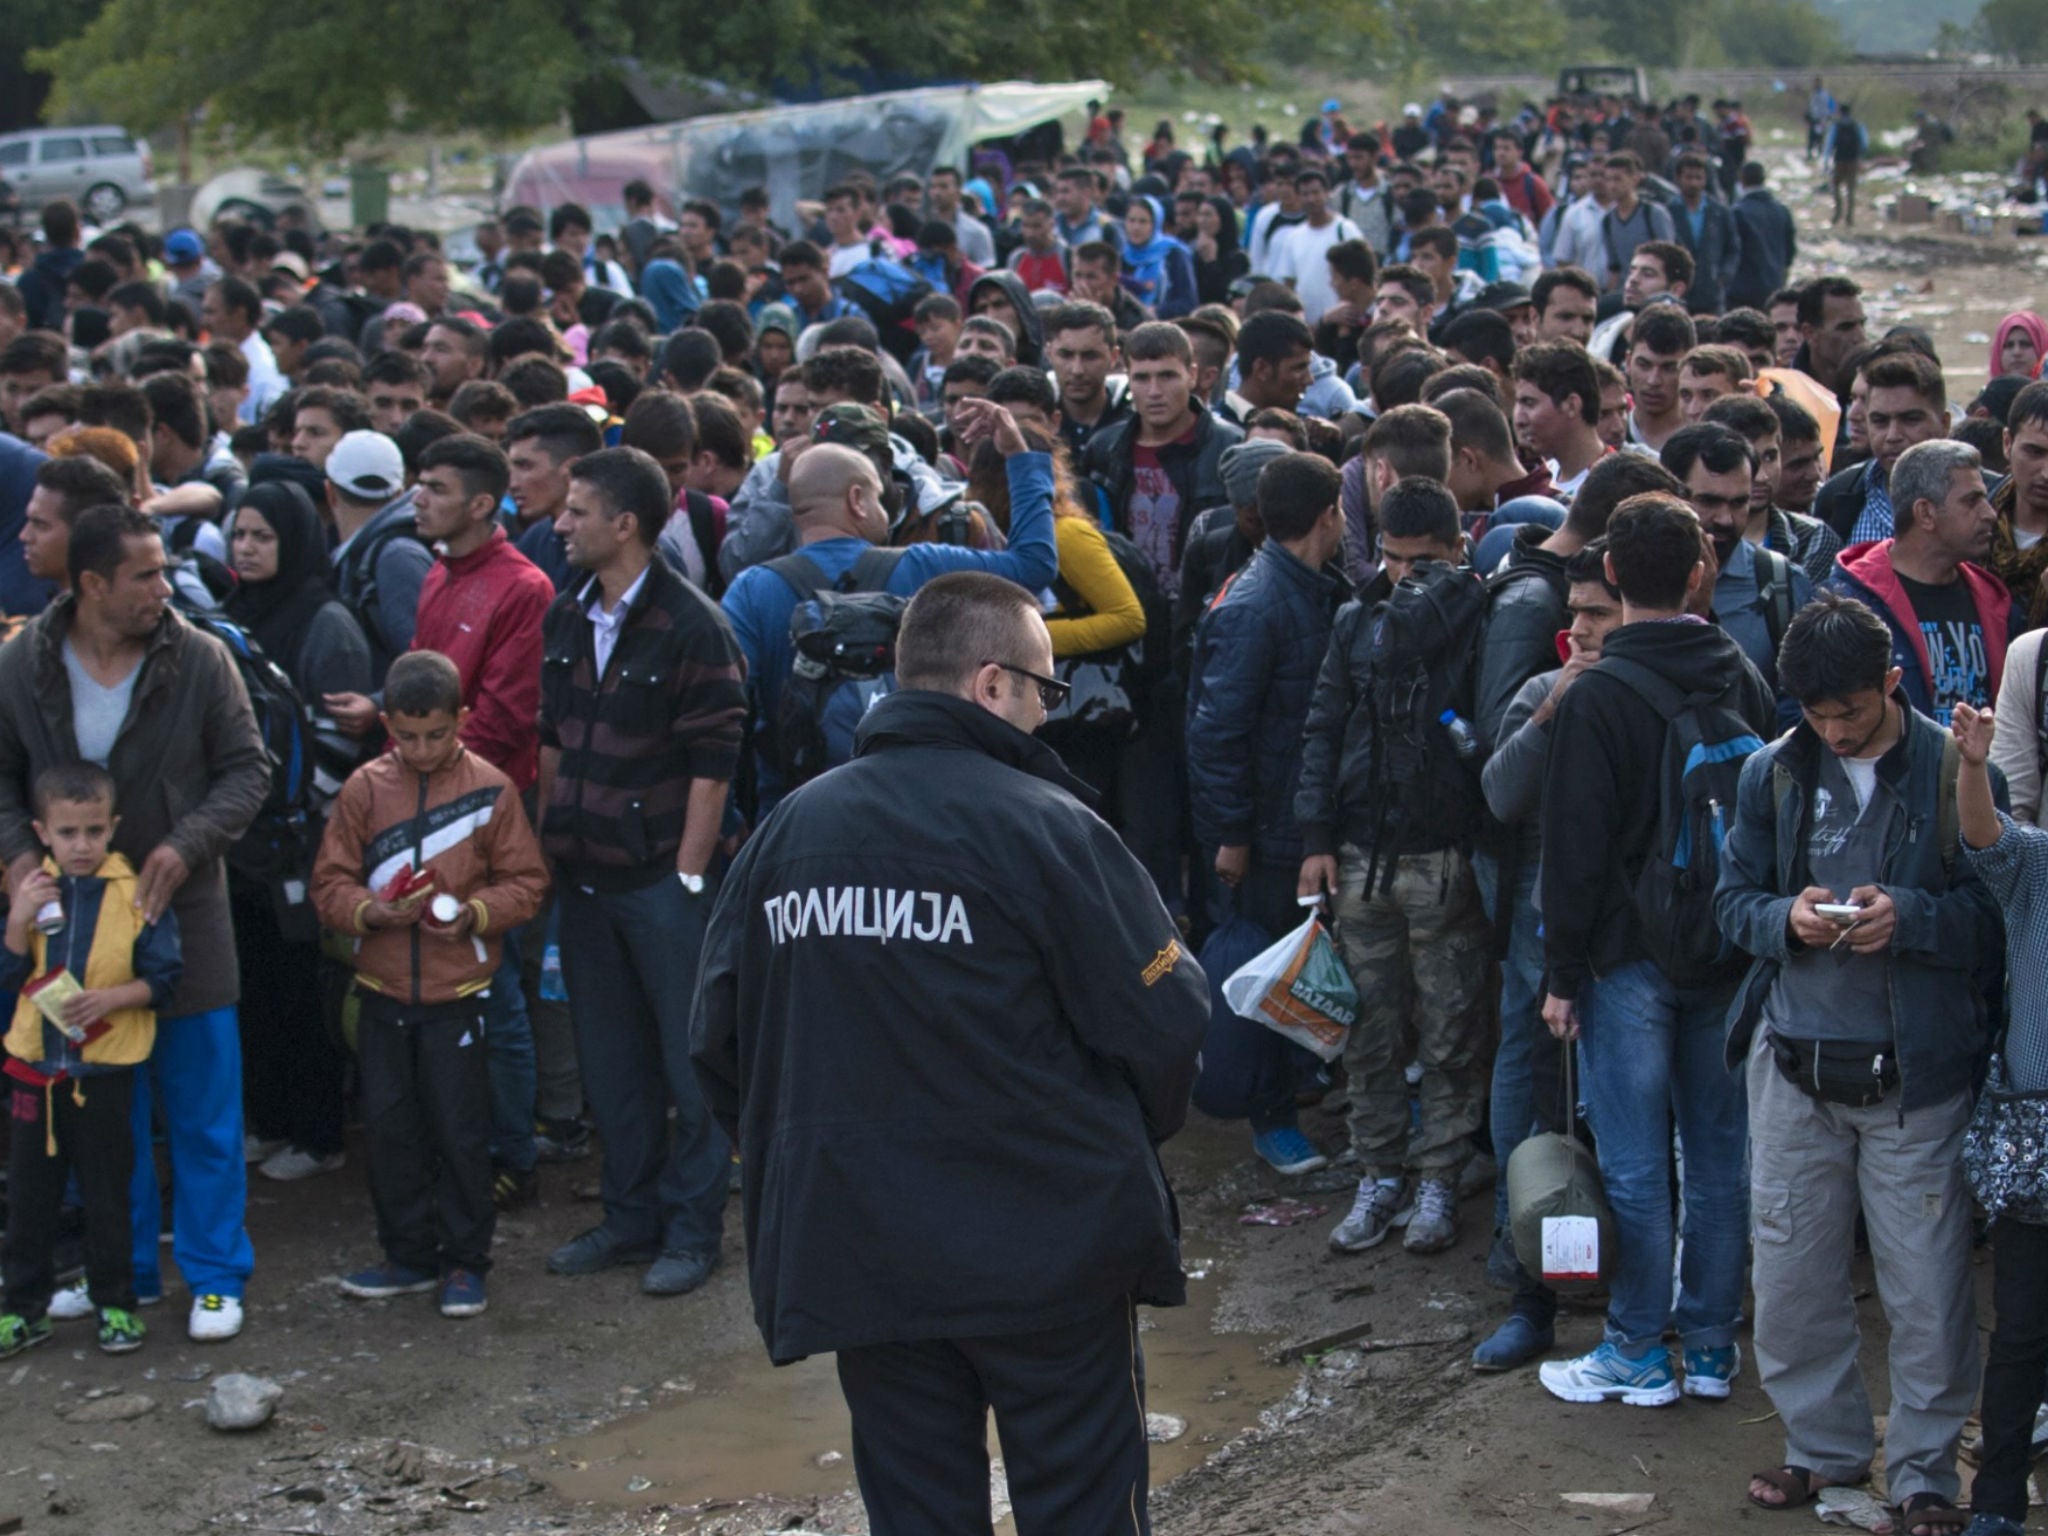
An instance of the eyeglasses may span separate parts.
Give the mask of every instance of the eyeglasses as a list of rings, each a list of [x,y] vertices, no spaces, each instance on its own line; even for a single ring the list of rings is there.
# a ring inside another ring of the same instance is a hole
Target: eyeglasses
[[[1042,708],[1049,713],[1060,707],[1066,700],[1071,690],[1071,684],[1058,679],[1044,676],[1023,667],[991,659],[983,661],[981,665],[995,665],[1000,669],[1027,679],[1035,683]]]

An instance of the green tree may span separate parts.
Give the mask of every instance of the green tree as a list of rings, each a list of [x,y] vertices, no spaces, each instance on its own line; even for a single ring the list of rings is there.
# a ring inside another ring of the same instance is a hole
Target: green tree
[[[2048,59],[2048,0],[1985,0],[1978,16],[1978,27],[1993,51],[2023,64],[2036,64]]]

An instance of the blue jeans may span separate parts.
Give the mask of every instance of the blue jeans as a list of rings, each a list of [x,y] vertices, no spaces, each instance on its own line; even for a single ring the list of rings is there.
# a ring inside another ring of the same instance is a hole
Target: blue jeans
[[[522,940],[528,936],[527,924],[504,933],[500,966],[492,979],[485,1012],[487,1053],[492,1105],[491,1161],[493,1165],[521,1173],[531,1172],[536,1164],[534,1120],[537,1091],[537,1070],[534,1038],[522,982]],[[534,942],[544,941],[537,931],[531,935]]]
[[[1743,1290],[1749,1214],[1746,1162],[1747,1112],[1742,1078],[1724,1065],[1724,1020],[1733,989],[1680,990],[1644,959],[1595,980],[1580,1000],[1580,1053],[1588,1112],[1597,1140],[1600,1169],[1616,1224],[1620,1249],[1611,1285],[1606,1338],[1636,1358],[1656,1349],[1668,1323],[1686,1348],[1717,1348],[1733,1343]],[[1678,1302],[1672,1305],[1673,1217],[1671,1201],[1671,1136],[1674,1116],[1683,1150],[1683,1254]]]
[[[1537,1124],[1536,1093],[1533,1068],[1539,1045],[1550,1038],[1541,1018],[1545,961],[1540,925],[1534,906],[1539,864],[1534,856],[1525,856],[1515,862],[1515,884],[1510,893],[1509,938],[1501,969],[1500,1027],[1490,1092],[1489,1119],[1494,1152],[1501,1173],[1497,1182],[1495,1228],[1504,1231],[1508,1225],[1506,1166],[1513,1152]],[[1487,916],[1498,925],[1501,862],[1491,856],[1475,855],[1472,863]]]
[[[236,1008],[229,1007],[158,1020],[153,1055],[135,1073],[132,1121],[137,1161],[129,1192],[135,1287],[143,1296],[162,1293],[160,1246],[161,1201],[152,1148],[152,1104],[160,1095],[173,1175],[174,1258],[191,1294],[241,1297],[253,1268],[253,1247],[244,1225],[247,1175],[243,1152],[241,1057]]]
[[[668,1252],[716,1252],[720,1245],[730,1174],[730,1144],[701,1101],[690,1056],[690,1024],[700,952],[714,896],[710,890],[692,897],[671,873],[636,891],[588,891],[566,878],[558,885],[562,963],[578,1040],[585,1088],[602,1147],[600,1181],[607,1232],[622,1246],[658,1245]]]

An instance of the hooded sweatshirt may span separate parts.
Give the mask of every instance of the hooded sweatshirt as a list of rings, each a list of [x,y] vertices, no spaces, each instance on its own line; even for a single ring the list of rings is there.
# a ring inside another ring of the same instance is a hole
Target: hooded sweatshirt
[[[968,287],[966,309],[973,314],[975,298],[986,288],[992,286],[999,288],[1017,315],[1024,332],[1016,338],[1016,360],[1018,365],[1036,368],[1043,367],[1043,317],[1021,278],[1006,269],[985,273]]]
[[[1917,614],[1891,559],[1894,539],[1855,544],[1843,550],[1830,584],[1835,590],[1862,601],[1884,619],[1893,636],[1892,663],[1903,671],[1902,688],[1912,707],[1946,725],[1951,705],[1960,700],[1988,709],[1997,696],[2009,639],[2027,626],[2005,585],[1988,571],[1966,561],[1958,568],[1957,581],[1970,598],[1981,634],[1982,676],[1951,667],[1938,669],[1929,647],[1930,629],[1944,639],[1944,652],[1963,656],[1971,670],[1978,659],[1974,636],[1944,636],[1941,624]]]
[[[1578,998],[1587,980],[1645,958],[1638,931],[1632,886],[1656,839],[1667,723],[1652,705],[1614,676],[1607,659],[1626,659],[1648,668],[1686,692],[1720,695],[1765,740],[1775,734],[1773,692],[1734,640],[1716,626],[1682,619],[1628,623],[1606,637],[1602,658],[1561,699],[1550,730],[1552,743],[1543,796],[1541,898],[1549,992],[1565,999]]]

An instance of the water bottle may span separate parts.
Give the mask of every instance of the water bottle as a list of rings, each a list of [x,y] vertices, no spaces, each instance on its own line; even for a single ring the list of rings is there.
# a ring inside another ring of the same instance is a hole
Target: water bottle
[[[559,944],[551,939],[544,946],[540,982],[540,995],[545,1000],[564,1003],[568,997],[563,974]]]
[[[1457,756],[1464,759],[1475,758],[1480,752],[1480,742],[1473,727],[1451,710],[1445,710],[1440,717],[1440,722],[1450,739]]]

